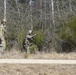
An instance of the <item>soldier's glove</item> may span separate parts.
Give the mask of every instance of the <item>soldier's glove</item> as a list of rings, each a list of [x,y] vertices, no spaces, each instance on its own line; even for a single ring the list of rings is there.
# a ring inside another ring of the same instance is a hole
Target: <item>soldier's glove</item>
[[[36,33],[35,35],[37,35]]]

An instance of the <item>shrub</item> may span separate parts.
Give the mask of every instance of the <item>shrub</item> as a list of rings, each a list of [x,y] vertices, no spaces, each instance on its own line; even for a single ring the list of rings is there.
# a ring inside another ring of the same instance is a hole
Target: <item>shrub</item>
[[[72,51],[72,49],[74,49],[76,45],[76,18],[74,18],[73,20],[68,21],[68,23],[66,23],[66,25],[63,28],[62,27],[60,32],[60,38],[63,41],[60,43],[60,45],[63,51],[67,51],[68,52],[68,51]],[[63,45],[64,45],[64,46]],[[64,48],[63,48],[64,47]]]
[[[44,35],[43,31],[35,31],[36,35],[37,34],[34,38],[34,42],[38,47],[40,50],[42,47],[44,39]]]
[[[11,50],[11,49],[15,44],[15,38],[16,38],[11,32],[9,33],[7,35],[7,32],[5,36],[6,44],[6,50]],[[11,33],[11,36],[10,34]]]
[[[30,48],[30,53],[36,53],[38,51],[38,47],[36,45],[32,45]]]
[[[23,43],[25,36],[26,32],[27,31],[23,30],[18,34],[17,38],[17,42],[20,49],[22,49],[23,45]]]
[[[68,27],[70,28],[72,35],[72,39],[74,39],[75,41],[76,37],[76,18],[75,16],[74,20],[73,20],[68,23]]]

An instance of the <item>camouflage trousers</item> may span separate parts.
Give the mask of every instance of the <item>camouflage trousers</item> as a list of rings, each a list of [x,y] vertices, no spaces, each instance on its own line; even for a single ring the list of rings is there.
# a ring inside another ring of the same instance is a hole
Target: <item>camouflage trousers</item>
[[[26,40],[26,46],[27,54],[30,54],[30,47],[29,42],[30,41]]]
[[[33,44],[33,42],[28,42],[30,41],[26,40],[26,46],[27,54],[30,54],[30,48]]]
[[[34,53],[34,54],[38,52],[38,48],[37,45],[32,42],[31,44],[29,41],[29,45],[28,43],[26,47],[27,53],[28,54]]]
[[[0,35],[1,42],[0,45],[0,52],[3,52],[4,51],[6,47],[6,43],[4,37],[5,36]]]

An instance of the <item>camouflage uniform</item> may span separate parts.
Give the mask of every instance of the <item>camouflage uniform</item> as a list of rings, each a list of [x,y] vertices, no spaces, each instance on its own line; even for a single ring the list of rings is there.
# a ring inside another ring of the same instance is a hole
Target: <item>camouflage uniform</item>
[[[25,42],[26,40],[26,46],[27,52],[29,55],[30,51],[30,46],[32,46],[33,42],[33,37],[37,34],[32,35],[32,30],[29,30],[28,34],[27,34],[26,38]]]
[[[3,19],[1,22],[0,27],[0,50],[3,50],[1,51],[5,50],[6,46],[6,43],[4,38],[5,26],[6,20]]]

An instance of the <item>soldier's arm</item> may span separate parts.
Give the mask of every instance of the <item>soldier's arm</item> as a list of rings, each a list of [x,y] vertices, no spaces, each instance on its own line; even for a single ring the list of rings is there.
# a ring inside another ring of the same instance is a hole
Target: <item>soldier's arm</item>
[[[27,35],[26,38],[34,38],[32,37],[36,36],[36,34],[32,35],[29,35],[31,36]]]
[[[34,35],[31,36],[33,37],[37,35],[38,34],[34,34]]]

